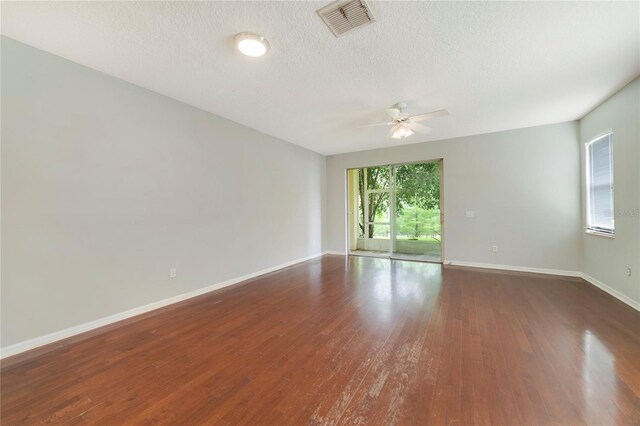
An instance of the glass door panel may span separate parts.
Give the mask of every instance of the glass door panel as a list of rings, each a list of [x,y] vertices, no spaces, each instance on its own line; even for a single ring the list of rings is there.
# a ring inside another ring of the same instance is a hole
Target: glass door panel
[[[429,261],[441,261],[441,215],[440,206],[441,170],[440,161],[417,164],[408,164],[395,166],[393,171],[395,195],[394,221],[393,250],[392,257],[396,258]]]
[[[364,209],[364,221],[366,224],[363,239],[363,249],[374,254],[389,256],[390,250],[391,214],[391,170],[390,166],[380,166],[363,169],[361,182],[359,186],[363,194]]]
[[[367,231],[364,240],[364,248],[369,251],[378,252],[381,254],[389,254],[390,250],[391,217],[390,206],[390,190],[386,189],[374,189],[367,192],[367,200],[368,204],[364,207],[367,212]]]

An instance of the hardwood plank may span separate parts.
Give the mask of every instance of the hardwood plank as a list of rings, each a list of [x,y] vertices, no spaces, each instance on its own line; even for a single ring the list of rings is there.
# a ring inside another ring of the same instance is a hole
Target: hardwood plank
[[[328,255],[97,330],[1,362],[1,424],[277,424],[640,424],[640,314],[580,279],[379,259]]]

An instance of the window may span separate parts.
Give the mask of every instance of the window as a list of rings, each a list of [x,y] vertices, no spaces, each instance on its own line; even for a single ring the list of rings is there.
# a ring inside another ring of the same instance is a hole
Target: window
[[[614,237],[615,232],[614,221],[614,201],[612,141],[612,133],[608,133],[593,140],[586,144],[586,173],[587,205],[586,232]]]

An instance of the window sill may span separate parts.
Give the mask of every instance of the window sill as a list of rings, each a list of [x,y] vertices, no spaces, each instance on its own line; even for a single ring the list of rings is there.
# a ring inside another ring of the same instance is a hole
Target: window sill
[[[592,235],[606,238],[613,239],[615,238],[615,234],[606,233],[592,230],[587,229],[585,234]]]

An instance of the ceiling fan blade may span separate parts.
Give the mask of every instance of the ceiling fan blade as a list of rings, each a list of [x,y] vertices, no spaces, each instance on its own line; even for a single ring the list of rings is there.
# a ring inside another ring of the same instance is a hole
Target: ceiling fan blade
[[[387,139],[388,138],[400,139],[396,135],[397,126],[393,126],[390,130],[387,135]]]
[[[416,132],[424,134],[428,133],[432,130],[430,127],[414,122],[412,122],[408,124],[408,125],[410,129]]]
[[[401,118],[401,113],[399,109],[397,108],[388,108],[390,109],[386,109],[385,111],[391,118],[395,120]]]
[[[377,126],[392,125],[396,123],[392,122],[388,122],[386,123],[379,123],[367,125],[361,126],[358,127],[360,128],[374,127]]]
[[[413,122],[423,121],[426,120],[430,119],[449,115],[449,114],[448,110],[444,109],[440,110],[439,110],[419,115],[417,115],[409,117],[408,121]]]

